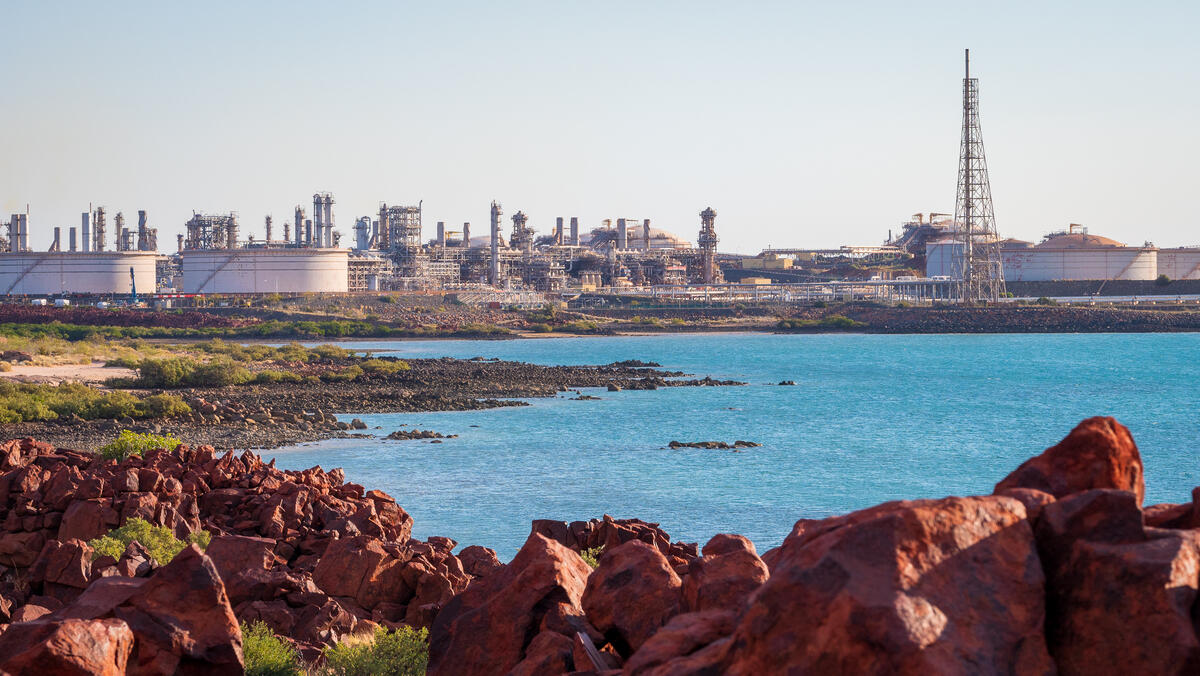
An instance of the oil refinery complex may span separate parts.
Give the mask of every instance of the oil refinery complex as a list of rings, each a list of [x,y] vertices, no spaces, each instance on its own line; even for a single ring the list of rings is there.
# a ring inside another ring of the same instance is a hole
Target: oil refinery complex
[[[106,208],[89,206],[77,228],[52,227],[53,240],[47,252],[29,248],[30,212],[10,216],[0,247],[0,295],[30,297],[246,294],[362,293],[390,291],[446,291],[475,302],[545,302],[586,293],[643,295],[675,299],[773,299],[786,301],[821,298],[996,302],[1010,296],[1005,283],[1122,280],[1200,279],[1200,247],[1158,248],[1148,242],[1134,247],[1092,233],[1076,223],[1036,243],[1001,238],[996,227],[979,120],[978,80],[970,77],[969,53],[963,87],[963,118],[955,213],[917,213],[879,245],[816,249],[767,249],[755,257],[718,253],[717,212],[706,206],[686,229],[696,233],[694,242],[643,217],[609,217],[583,224],[577,216],[548,219],[539,232],[521,209],[507,215],[499,201],[488,205],[486,226],[436,224],[433,237],[426,239],[423,204],[380,203],[376,212],[356,217],[349,237],[335,226],[333,194],[320,191],[280,224],[265,216],[262,237],[244,236],[238,213],[193,213],[176,242],[175,253],[159,252],[158,230],[149,226],[146,211],[138,211],[137,228],[127,227],[122,211],[114,215],[111,248]]]

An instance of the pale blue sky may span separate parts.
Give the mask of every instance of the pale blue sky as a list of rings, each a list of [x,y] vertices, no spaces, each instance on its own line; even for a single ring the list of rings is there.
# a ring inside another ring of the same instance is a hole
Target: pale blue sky
[[[31,245],[46,248],[52,225],[74,226],[89,202],[124,211],[131,223],[143,207],[160,230],[161,249],[169,250],[192,210],[239,211],[243,230],[260,236],[266,212],[279,223],[320,189],[334,192],[338,227],[348,236],[355,217],[375,211],[378,203],[424,203],[427,237],[437,220],[486,228],[489,200],[501,200],[508,215],[521,208],[539,232],[548,232],[555,216],[579,216],[586,227],[608,217],[647,218],[694,241],[700,209],[716,208],[722,250],[752,253],[764,247],[877,243],[914,211],[952,211],[961,114],[962,48],[970,47],[981,90],[981,111],[1000,234],[1031,239],[1073,221],[1129,243],[1200,244],[1195,202],[1200,146],[1200,2],[985,3],[799,2],[202,2],[0,2],[4,45],[0,75],[0,207],[6,215],[31,204]]]

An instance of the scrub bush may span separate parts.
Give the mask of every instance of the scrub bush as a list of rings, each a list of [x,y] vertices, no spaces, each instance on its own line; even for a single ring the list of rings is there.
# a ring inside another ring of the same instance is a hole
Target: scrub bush
[[[202,530],[190,535],[186,541],[176,538],[172,530],[161,526],[156,526],[140,518],[131,518],[124,525],[88,542],[94,550],[94,559],[105,555],[118,559],[132,541],[136,541],[143,546],[158,565],[166,565],[189,544],[194,543],[204,550],[211,540],[211,533]]]
[[[242,623],[243,649],[246,676],[303,676],[306,670],[300,655],[292,645],[275,635],[267,625],[261,621],[256,621],[249,625]]]
[[[162,436],[146,433],[137,433],[124,429],[114,441],[98,449],[97,454],[108,460],[122,461],[134,455],[141,456],[147,451],[161,448],[170,451],[178,447],[182,442],[170,435]]]
[[[406,626],[392,632],[382,627],[377,627],[373,636],[365,640],[353,638],[325,649],[324,654],[326,661],[321,673],[330,676],[419,676],[425,674],[428,660],[428,629],[416,630]]]

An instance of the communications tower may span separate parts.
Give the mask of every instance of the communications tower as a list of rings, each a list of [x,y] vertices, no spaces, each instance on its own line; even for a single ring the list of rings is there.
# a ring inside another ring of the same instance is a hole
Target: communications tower
[[[963,82],[963,121],[959,163],[954,227],[956,246],[953,268],[953,277],[957,283],[957,298],[961,303],[996,302],[1005,293],[1000,244],[995,224],[989,178],[979,119],[978,80],[969,76],[969,50],[965,51],[965,76]]]

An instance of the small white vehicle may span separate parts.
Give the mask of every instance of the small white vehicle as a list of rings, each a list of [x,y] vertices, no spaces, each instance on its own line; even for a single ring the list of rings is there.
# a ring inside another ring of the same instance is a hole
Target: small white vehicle
[[[70,299],[64,299],[60,298],[54,300],[54,307],[66,307],[70,306]]]
[[[36,306],[47,306],[48,304],[47,300],[43,298],[39,298],[31,300],[31,305]]]

